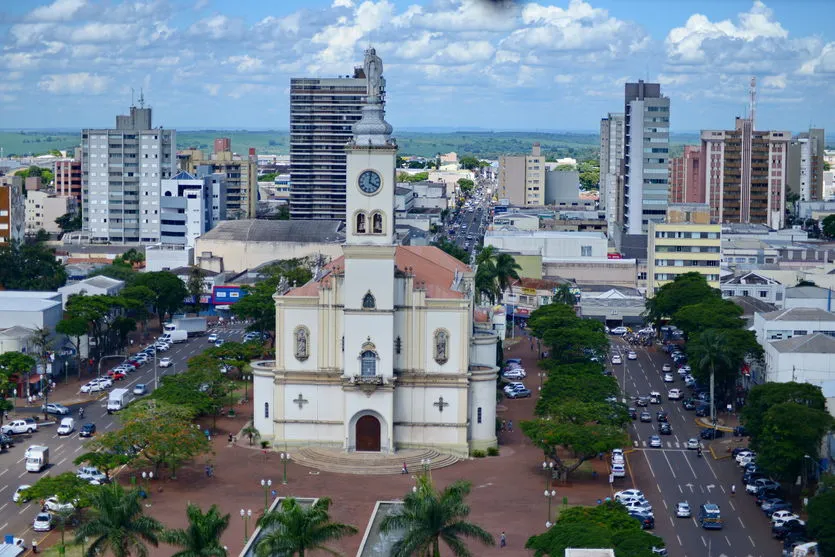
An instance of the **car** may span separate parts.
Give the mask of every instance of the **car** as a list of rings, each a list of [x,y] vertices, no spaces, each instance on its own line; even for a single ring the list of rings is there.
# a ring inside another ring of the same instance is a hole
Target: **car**
[[[690,450],[695,450],[699,449],[700,445],[700,443],[698,439],[694,438],[690,438],[687,442],[687,449]]]
[[[661,404],[661,393],[656,391],[651,391],[649,394],[649,402],[652,404]]]
[[[669,422],[669,417],[668,415],[665,411],[661,410],[663,411],[658,411],[656,414],[656,418],[659,423],[664,423]]]
[[[511,379],[524,379],[526,376],[526,372],[521,369],[512,369],[506,371],[502,374],[504,378]]]
[[[691,517],[691,510],[690,506],[688,502],[678,502],[676,506],[676,517],[681,518],[687,518]]]
[[[156,351],[159,352],[165,352],[169,350],[170,349],[170,345],[169,344],[160,342],[160,343],[155,344]]]
[[[696,385],[696,379],[692,376],[688,375],[684,377],[685,386],[690,387],[692,387]]]
[[[707,440],[716,439],[724,437],[724,432],[720,429],[706,428],[700,431],[700,437]]]
[[[747,456],[737,461],[739,466],[742,468],[746,468],[747,466],[751,464],[755,464],[756,460],[756,456],[754,455],[750,455],[752,456]]]
[[[69,435],[73,433],[75,429],[75,422],[73,418],[65,417],[67,418],[62,418],[60,423],[56,431],[58,436],[62,436]]]
[[[113,369],[108,372],[108,376],[112,378],[114,381],[118,381],[123,379],[126,377],[126,373],[121,370]]]
[[[23,484],[18,486],[14,493],[12,497],[13,502],[17,503],[20,502],[26,502],[30,499],[21,493],[32,486],[27,484]]]
[[[211,333],[213,334],[208,335],[207,340],[209,343],[213,343],[217,341],[219,337],[218,336],[216,333]]]
[[[649,441],[649,446],[653,448],[661,448],[662,446],[662,442],[660,436],[656,435],[651,435]]]
[[[624,459],[624,454],[623,449],[619,448],[616,448],[612,450],[611,455],[611,459],[613,463],[618,462],[622,463]]]
[[[731,454],[733,458],[736,458],[739,454],[747,452],[752,452],[751,450],[746,447],[736,447],[732,449]]]
[[[785,539],[793,534],[798,535],[805,536],[807,532],[805,522],[800,520],[789,520],[772,526],[772,536],[779,540]]]
[[[34,520],[33,525],[33,530],[37,532],[48,532],[53,528],[52,515],[47,512],[42,512],[37,514]]]
[[[639,396],[636,401],[636,405],[640,407],[644,407],[648,406],[649,401],[649,397],[645,396]]]
[[[142,383],[141,383],[134,386],[133,391],[132,391],[134,395],[141,396],[147,394],[148,392],[146,385]]]
[[[0,433],[0,449],[8,449],[12,447],[15,443],[14,439],[11,435],[4,433]]]
[[[673,377],[672,373],[665,373],[663,377],[663,381],[669,383],[674,381],[674,377]]]
[[[682,401],[682,406],[683,406],[685,410],[691,411],[696,409],[697,407],[696,401],[692,398],[687,398]]]
[[[688,375],[688,370],[687,372],[683,366],[681,367],[679,367],[677,371],[678,374],[682,379]]]
[[[710,407],[707,405],[701,404],[696,407],[696,416],[699,417],[707,417],[710,413]]]
[[[612,328],[609,332],[613,335],[623,335],[627,333],[628,331],[627,327],[621,326],[617,326],[619,327]]]
[[[637,360],[637,353],[634,351],[629,351],[627,355],[627,359],[632,360]]]
[[[520,398],[527,398],[532,396],[532,392],[526,388],[515,390],[507,394],[507,398],[515,399]]]
[[[738,450],[740,448],[736,448],[732,451],[732,455],[738,464],[746,457],[756,456],[755,452],[749,449],[745,448]]]
[[[745,485],[749,484],[753,484],[756,479],[767,479],[766,473],[755,471],[757,472],[750,472],[746,471],[742,476],[742,481]]]
[[[107,481],[108,477],[107,475],[100,471],[96,467],[90,466],[82,466],[76,471],[76,476],[81,479],[90,482],[102,483]]]
[[[635,497],[643,499],[644,495],[642,491],[637,489],[629,489],[625,490],[619,491],[614,494],[614,498],[616,501],[620,501],[625,498]]]
[[[644,500],[629,500],[622,504],[627,508],[627,511],[633,512],[652,513],[652,505],[648,501]]]
[[[113,381],[111,378],[104,376],[91,380],[98,382],[104,389],[109,388],[113,386]]]
[[[622,364],[622,358],[620,355],[614,354],[611,359],[611,363],[615,365],[620,364]]]
[[[665,423],[661,423],[659,426],[659,433],[663,435],[672,435],[672,428],[670,424],[666,422]]]
[[[746,484],[746,492],[750,494],[757,494],[761,490],[779,491],[781,489],[781,485],[777,482],[768,478],[759,478],[754,480],[750,483]]]
[[[649,412],[643,411],[640,415],[640,422],[651,422],[652,420],[651,414]]]
[[[94,380],[87,383],[80,388],[80,392],[85,394],[90,393],[99,392],[105,388],[99,382]]]
[[[79,437],[92,437],[96,432],[96,427],[95,423],[85,423],[82,427],[79,433]]]
[[[671,400],[678,400],[680,399],[682,395],[682,391],[681,390],[677,388],[673,388],[668,391],[668,399]]]
[[[634,511],[629,513],[632,517],[636,519],[640,522],[642,529],[653,529],[655,524],[654,519],[654,515],[651,513],[642,512],[638,511]]]
[[[781,500],[777,502],[773,502],[769,504],[764,504],[760,507],[766,515],[770,517],[773,513],[782,510],[792,510],[792,504],[786,501]]]
[[[68,415],[70,412],[69,408],[61,404],[55,403],[47,403],[41,407],[41,411],[48,414],[64,415]]]
[[[31,434],[38,430],[38,423],[31,419],[20,419],[11,421],[1,427],[0,432],[8,435],[17,434],[22,434],[26,433]]]
[[[629,414],[631,419],[635,420],[638,418],[638,414],[636,408],[630,407],[628,408],[628,412]]]
[[[75,511],[75,506],[71,503],[61,503],[57,496],[53,496],[44,500],[44,508],[48,511],[54,513],[65,512],[69,513]]]
[[[525,388],[524,384],[520,382],[509,382],[503,389],[505,393],[506,393],[512,390],[517,389]]]
[[[223,339],[219,339],[214,343],[215,347],[220,347],[224,344],[224,340]]]
[[[763,489],[764,490],[760,490],[756,493],[755,504],[758,506],[762,506],[763,503],[770,502],[778,502],[783,500],[778,491],[767,490]]]
[[[772,524],[783,522],[790,520],[799,520],[800,516],[787,510],[780,510],[772,514],[771,519]]]
[[[171,358],[165,357],[166,358],[162,358],[159,362],[159,367],[165,368],[170,367],[174,364]]]
[[[662,365],[662,372],[671,372],[672,370],[672,366],[668,363],[666,363]]]

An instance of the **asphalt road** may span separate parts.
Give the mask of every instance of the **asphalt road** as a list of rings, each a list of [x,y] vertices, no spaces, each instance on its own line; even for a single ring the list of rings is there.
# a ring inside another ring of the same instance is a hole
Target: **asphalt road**
[[[472,253],[483,234],[481,227],[487,223],[484,222],[485,208],[488,203],[489,199],[483,199],[482,202],[475,206],[473,212],[463,209],[459,212],[459,216],[454,222],[461,224],[454,236],[450,236],[451,240],[460,247],[464,248],[465,244],[469,243],[468,252]],[[467,236],[471,234],[473,239],[468,240]],[[466,230],[464,226],[466,223]]]
[[[32,435],[15,435],[15,446],[0,453],[0,535],[12,534],[25,540],[28,547],[32,538],[39,539],[44,536],[31,530],[33,520],[40,509],[37,501],[19,505],[12,501],[12,496],[21,484],[33,485],[42,475],[56,475],[78,469],[72,461],[85,451],[85,440],[77,436],[82,424],[91,422],[96,424],[98,432],[106,432],[119,425],[117,415],[109,415],[106,410],[106,397],[96,400],[102,392],[89,395],[90,402],[72,406],[70,416],[76,418],[76,430],[72,435],[60,437],[55,433],[57,425],[43,425]],[[160,357],[171,357],[174,365],[168,368],[158,368],[156,378],[172,374],[185,369],[187,360],[211,346],[204,336],[191,339],[184,343],[173,344],[168,352],[162,353]],[[32,473],[25,471],[24,456],[26,448],[35,444],[48,446],[50,450],[50,465],[43,473]],[[136,384],[145,383],[149,391],[153,390],[155,375],[153,359],[121,381],[113,383],[115,387],[132,389]],[[239,340],[243,333],[241,326],[234,328],[211,330],[225,340]],[[103,371],[117,365],[121,360],[114,358],[104,362]],[[82,405],[85,409],[85,418],[79,421],[77,411]],[[32,414],[37,413],[38,408],[32,408]],[[18,415],[26,412],[19,410]],[[132,394],[130,400],[136,399]]]
[[[652,390],[662,393],[662,404],[647,406],[654,422],[645,424],[635,419],[630,427],[635,449],[627,455],[628,477],[615,481],[614,490],[635,487],[642,490],[652,505],[655,518],[655,533],[665,539],[670,557],[716,556],[737,557],[769,557],[781,555],[781,544],[771,537],[769,519],[756,505],[752,496],[746,494],[741,481],[742,472],[733,458],[714,459],[708,450],[712,443],[718,457],[727,454],[727,444],[702,440],[704,457],[699,458],[695,450],[687,450],[686,445],[688,438],[699,438],[700,427],[696,422],[695,412],[684,410],[680,401],[669,401],[666,394],[670,388],[681,388],[686,398],[691,394],[673,367],[674,383],[664,383],[661,368],[664,363],[673,363],[662,351],[651,351],[641,347],[631,347],[619,338],[612,341],[612,353],[622,353],[624,364],[609,365],[627,397],[649,394]],[[709,502],[719,504],[725,528],[719,530],[703,530],[696,521],[699,505]],[[673,435],[661,435],[662,448],[649,448],[649,437],[658,433],[657,411],[662,409],[668,412]],[[693,518],[677,518],[674,513],[678,501],[689,501]],[[638,360],[627,360],[627,351],[636,350]],[[730,493],[732,484],[736,486],[736,496]]]

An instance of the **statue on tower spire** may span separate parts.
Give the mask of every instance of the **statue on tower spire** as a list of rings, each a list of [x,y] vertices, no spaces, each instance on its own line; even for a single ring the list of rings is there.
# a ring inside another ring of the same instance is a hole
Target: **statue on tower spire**
[[[385,81],[382,76],[383,72],[383,66],[381,58],[376,55],[376,50],[372,47],[365,50],[364,66],[364,70],[368,84],[367,89],[367,104],[377,104],[383,102],[383,94],[385,85]]]

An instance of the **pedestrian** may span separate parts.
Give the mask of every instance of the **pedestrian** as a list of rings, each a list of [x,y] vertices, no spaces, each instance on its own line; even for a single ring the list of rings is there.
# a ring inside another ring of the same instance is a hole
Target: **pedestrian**
[[[735,484],[731,486],[731,494],[734,495],[735,495],[736,487],[735,489]]]
[[[506,540],[506,535],[504,531],[502,531],[500,538],[500,547],[506,547],[507,543]]]
[[[209,465],[209,477],[213,477],[214,469],[213,465]]]
[[[207,477],[211,477],[210,467],[211,466],[207,465],[205,467],[205,473]]]
[[[231,433],[229,433],[228,438],[228,442],[231,443],[233,442],[233,434]]]
[[[512,420],[509,420],[508,423],[508,430],[509,432],[513,432],[513,424]]]
[[[408,474],[408,472],[407,463],[404,461],[401,473],[404,474]]]

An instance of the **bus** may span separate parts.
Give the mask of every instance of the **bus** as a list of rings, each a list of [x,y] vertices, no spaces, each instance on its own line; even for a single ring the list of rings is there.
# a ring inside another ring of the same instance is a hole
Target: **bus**
[[[721,517],[721,513],[718,504],[707,503],[700,506],[698,517],[698,521],[700,526],[705,529],[723,529],[723,521]]]

